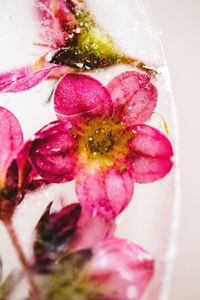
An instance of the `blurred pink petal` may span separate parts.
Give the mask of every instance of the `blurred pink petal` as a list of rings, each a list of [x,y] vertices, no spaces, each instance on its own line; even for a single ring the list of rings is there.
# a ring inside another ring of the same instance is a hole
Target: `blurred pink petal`
[[[107,88],[110,93],[113,102],[114,110],[114,115],[126,124],[131,125],[146,122],[151,116],[156,106],[157,102],[157,90],[154,85],[150,82],[150,78],[146,75],[137,72],[131,71],[127,71],[117,76],[108,84]]]
[[[113,219],[107,220],[104,218],[99,217],[101,216],[95,216],[91,213],[86,210],[88,209],[82,209],[81,217],[80,218],[77,226],[77,230],[70,242],[70,248],[74,251],[75,251],[92,247],[98,242],[107,238],[114,234],[115,228],[115,222]]]
[[[127,171],[121,172],[117,170],[112,169],[106,172],[98,173],[85,173],[79,174],[76,184],[76,190],[78,198],[82,206],[90,212],[91,212],[95,215],[101,216],[107,219],[111,219],[116,217],[127,205],[131,199],[133,192],[133,175],[131,171]]]
[[[65,182],[74,179],[75,174],[76,170],[77,158],[75,152],[76,146],[76,141],[72,133],[71,123],[63,122],[56,121],[49,124],[36,133],[34,140],[31,147],[29,155],[31,163],[33,167],[39,175],[49,182]]]
[[[7,72],[0,74],[0,93],[12,93],[24,91],[29,89],[35,86],[39,83],[47,78],[52,72],[54,70],[59,67],[52,66],[47,69],[42,70],[35,72],[33,71],[33,67],[29,67],[16,69],[9,72]]]
[[[88,267],[88,271],[89,277],[92,282],[97,284],[98,287],[106,298],[110,300],[139,300],[143,294],[153,275],[154,267],[154,262],[152,256],[139,246],[128,241],[116,238],[110,238],[98,243],[93,249],[93,257]]]
[[[132,155],[134,159],[134,165],[135,181],[139,183],[145,183],[152,182],[161,178],[167,174],[170,170],[172,168],[173,164],[171,159],[173,155],[173,151],[172,146],[169,140],[161,132],[154,128],[146,125],[136,125],[131,128],[137,134],[130,143],[130,148],[132,151]]]
[[[89,76],[80,74],[68,74],[61,79],[56,88],[54,98],[54,107],[58,118],[64,120],[68,120],[73,121],[76,123],[84,120],[90,117],[90,118],[98,116],[107,116],[111,113],[112,109],[112,104],[110,96],[108,92],[104,86],[99,82],[93,78]]]
[[[41,25],[41,35],[48,44],[56,48],[62,47],[67,45],[68,40],[70,40],[70,36],[75,28],[76,28],[77,22],[73,14],[67,4],[65,0],[58,0],[54,1],[48,0],[36,0],[36,5]]]
[[[23,136],[21,128],[19,123],[15,116],[9,111],[6,109],[2,107],[0,107],[0,121],[1,119],[0,126],[0,187],[3,183],[4,177],[8,167],[12,160],[15,156],[19,150],[23,143]]]

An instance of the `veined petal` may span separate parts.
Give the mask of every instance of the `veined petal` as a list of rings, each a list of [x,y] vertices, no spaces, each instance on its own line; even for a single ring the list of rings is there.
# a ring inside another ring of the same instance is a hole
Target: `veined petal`
[[[6,109],[2,107],[0,107],[0,121],[1,119],[0,126],[0,187],[3,183],[4,177],[7,170],[7,168],[16,154],[19,150],[23,143],[23,136],[21,128],[19,123],[15,116],[9,111]]]
[[[172,146],[170,142],[166,136],[156,129],[147,125],[137,125],[132,127],[132,129],[136,135],[130,142],[130,148],[132,151],[132,155],[134,159],[134,163],[135,181],[139,183],[146,183],[155,181],[165,176],[171,169],[173,164],[171,159],[173,155],[173,151]]]
[[[12,93],[21,92],[29,89],[35,86],[45,79],[58,67],[52,66],[46,69],[35,72],[33,71],[33,67],[30,66],[30,67],[15,69],[9,72],[7,72],[0,74],[0,93]]]
[[[33,168],[28,158],[29,158],[29,153],[31,148],[32,142],[31,140],[28,140],[23,146],[18,153],[16,158],[14,159],[13,163],[16,163],[18,176],[18,194],[16,200],[18,205],[22,200],[23,200],[24,196],[27,192],[34,191],[43,186],[49,184],[42,178],[41,178]]]
[[[16,158],[16,162],[18,170],[18,176],[19,178],[18,183],[18,187],[21,191],[23,188],[29,180],[30,173],[33,172],[32,166],[31,165],[28,159],[28,157],[32,142],[31,140],[28,140],[23,146],[18,153]]]
[[[61,79],[56,88],[54,96],[54,107],[58,118],[64,120],[69,120],[75,122],[75,123],[84,121],[87,118],[98,116],[107,116],[111,113],[112,109],[112,104],[110,96],[106,88],[99,82],[95,79],[87,75],[79,74],[68,74]]]
[[[70,123],[57,121],[51,123],[47,125],[38,132],[36,134],[30,150],[29,156],[31,164],[38,174],[42,177],[47,181],[53,183],[59,183],[69,181],[73,179],[75,175],[76,169],[77,157],[75,152],[77,144],[75,139],[72,133],[72,128]]]
[[[107,87],[112,99],[114,108],[114,115],[126,124],[129,125],[137,124],[145,122],[150,118],[156,106],[157,100],[157,90],[155,86],[150,82],[149,76],[137,72],[131,71],[127,71],[117,76],[109,83]]]
[[[114,218],[127,206],[133,194],[133,175],[131,171],[126,171],[122,172],[113,169],[106,172],[91,174],[93,173],[82,173],[78,178],[76,185],[76,191],[80,202],[84,208],[91,212],[95,215],[101,216],[107,219]]]
[[[105,299],[114,300],[139,300],[144,292],[153,275],[154,267],[154,261],[151,255],[139,246],[126,240],[115,238],[110,238],[100,242],[92,249],[93,255],[88,267],[88,274],[91,281],[97,284],[98,287]]]

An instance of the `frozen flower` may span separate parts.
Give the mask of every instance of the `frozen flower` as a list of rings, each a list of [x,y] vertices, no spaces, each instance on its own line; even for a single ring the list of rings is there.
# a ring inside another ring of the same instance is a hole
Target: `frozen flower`
[[[96,243],[110,236],[114,231],[114,221],[107,221],[98,217],[94,218],[91,214],[81,208],[80,203],[75,203],[65,206],[56,212],[51,212],[52,203],[50,203],[38,223],[35,230],[35,235],[33,249],[34,247],[34,268],[41,273],[47,273],[51,271],[53,267],[53,264],[58,258],[81,249],[86,249],[96,245]]]
[[[46,45],[50,48],[55,50],[73,43],[73,39],[77,39],[76,38],[78,32],[79,24],[73,12],[72,13],[72,8],[73,4],[68,3],[72,1],[60,0],[35,0],[37,13],[40,21],[41,33],[43,40],[47,43]]]
[[[152,182],[165,176],[170,170],[172,166],[171,158],[173,154],[171,143],[160,131],[143,123],[149,119],[156,105],[157,99],[157,91],[148,76],[136,72],[130,71],[121,74],[113,79],[106,88],[99,82],[92,77],[80,74],[68,74],[60,80],[55,91],[54,100],[55,111],[59,120],[49,124],[36,133],[29,155],[31,163],[36,172],[48,182],[64,182],[76,179],[76,190],[80,204],[95,215],[101,215],[108,219],[116,217],[128,204],[133,194],[133,182],[144,183]]]
[[[42,299],[63,300],[68,299],[75,300],[79,299],[84,300],[140,300],[153,275],[154,269],[154,261],[151,255],[139,246],[128,241],[116,238],[109,238],[97,243],[96,245],[90,248],[75,252],[64,257],[54,265],[52,272],[40,278],[40,287]]]
[[[0,92],[4,93],[13,92],[19,92],[30,89],[45,79],[57,79],[71,71],[86,71],[98,68],[105,68],[115,64],[128,64],[140,69],[145,72],[151,74],[155,74],[155,71],[145,65],[142,61],[126,55],[116,48],[111,38],[97,25],[95,20],[89,11],[85,2],[80,0],[35,0],[37,15],[38,15],[41,29],[41,35],[44,43],[36,43],[36,45],[44,47],[46,49],[44,54],[35,61],[34,65],[20,68],[5,72],[0,75]]]

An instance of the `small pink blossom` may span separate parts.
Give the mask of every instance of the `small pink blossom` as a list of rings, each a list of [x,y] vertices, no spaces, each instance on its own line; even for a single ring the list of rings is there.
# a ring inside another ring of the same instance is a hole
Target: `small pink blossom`
[[[55,111],[59,120],[49,124],[36,133],[29,155],[31,163],[36,172],[48,182],[64,182],[76,179],[76,192],[82,206],[94,214],[103,216],[108,219],[116,217],[127,205],[131,199],[133,193],[134,181],[140,183],[148,183],[162,178],[169,172],[172,166],[171,158],[173,154],[172,146],[166,136],[156,129],[143,123],[149,119],[154,110],[157,100],[157,91],[155,87],[150,81],[149,77],[140,73],[130,71],[121,74],[113,79],[106,88],[99,82],[90,76],[78,74],[69,74],[62,78],[58,84],[54,96],[54,103]]]
[[[33,44],[44,48],[44,53],[41,57],[37,58],[36,62],[32,65],[4,72],[0,76],[0,93],[19,92],[27,90],[35,86],[45,79],[55,79],[57,80],[65,74],[70,72],[79,71],[83,72],[100,68],[106,68],[116,64],[127,64],[139,69],[145,73],[154,76],[157,72],[151,68],[146,66],[145,63],[133,57],[128,56],[116,48],[110,36],[103,31],[96,23],[96,21],[84,1],[78,0],[34,0],[36,13],[39,20],[42,42]]]
[[[69,6],[65,0],[36,0],[35,3],[37,8],[36,10],[40,21],[41,27],[41,35],[43,39],[47,44],[41,44],[49,49],[47,51],[45,50],[44,56],[38,58],[34,65],[27,66],[4,72],[0,74],[0,93],[14,93],[24,91],[29,89],[35,86],[47,78],[51,79],[52,78],[57,79],[63,75],[71,69],[65,66],[59,66],[53,63],[50,63],[46,57],[49,55],[52,56],[53,51],[58,50],[62,47],[66,47],[70,40],[69,36],[71,36],[77,25],[76,20]]]
[[[79,203],[75,203],[65,206],[58,211],[52,213],[51,210],[52,203],[50,203],[43,214],[38,223],[35,230],[34,249],[34,264],[36,269],[40,272],[50,272],[54,262],[61,253],[70,254],[83,249],[88,249],[96,245],[100,241],[104,240],[106,238],[111,237],[114,232],[115,226],[113,220],[106,220],[102,218],[93,216],[81,207]]]
[[[35,3],[36,3],[37,13],[39,17],[41,26],[41,34],[43,38],[46,42],[48,46],[55,50],[64,47],[69,46],[69,44],[73,42],[73,40],[76,36],[76,30],[79,25],[72,11],[73,3],[75,1],[57,0],[36,0]]]
[[[86,267],[85,272],[88,279],[90,281],[96,286],[99,294],[110,300],[138,300],[140,299],[153,276],[154,268],[154,261],[151,255],[139,246],[131,242],[116,238],[110,238],[98,243],[92,250],[93,257]]]

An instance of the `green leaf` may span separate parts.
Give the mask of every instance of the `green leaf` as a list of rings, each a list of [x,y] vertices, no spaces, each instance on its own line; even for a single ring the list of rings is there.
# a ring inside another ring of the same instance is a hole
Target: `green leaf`
[[[54,262],[54,266],[52,272],[45,275],[40,275],[38,278],[38,282],[37,284],[40,290],[41,299],[44,300],[104,300],[108,300],[98,286],[88,278],[87,273],[88,264],[92,257],[92,249],[84,249],[71,254],[64,257],[58,261]],[[30,297],[25,300],[34,300],[32,296],[28,296]]]
[[[61,48],[54,53],[50,62],[61,65],[66,65],[76,69],[79,71],[84,71],[93,70],[99,68],[106,68],[116,64],[127,64],[137,68],[145,72],[153,75],[155,71],[145,65],[145,63],[133,57],[128,56],[118,49],[113,41],[109,35],[96,23],[95,19],[89,10],[86,4],[86,1],[80,1],[67,0],[66,2],[69,8],[73,13],[79,25],[75,32],[76,37],[71,44],[66,47]]]

